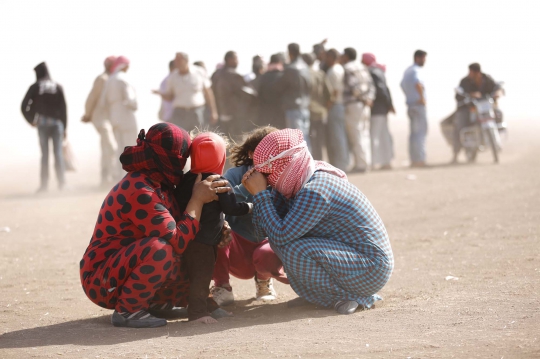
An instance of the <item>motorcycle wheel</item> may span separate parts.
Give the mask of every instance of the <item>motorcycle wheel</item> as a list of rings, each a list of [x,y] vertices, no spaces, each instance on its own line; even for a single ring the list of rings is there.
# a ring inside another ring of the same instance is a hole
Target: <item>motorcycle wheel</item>
[[[467,162],[470,163],[475,163],[478,151],[475,147],[474,149],[466,149],[465,154],[466,152]]]
[[[499,163],[498,148],[496,142],[495,136],[492,129],[487,129],[487,132],[490,144],[491,149],[493,154],[494,162],[495,163]]]

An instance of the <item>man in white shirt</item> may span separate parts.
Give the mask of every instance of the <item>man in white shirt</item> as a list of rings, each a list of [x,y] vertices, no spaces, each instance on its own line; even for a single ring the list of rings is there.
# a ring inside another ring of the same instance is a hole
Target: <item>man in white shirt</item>
[[[163,100],[172,101],[174,109],[170,122],[173,123],[189,132],[198,127],[202,127],[204,123],[204,109],[207,102],[211,107],[211,123],[216,125],[218,118],[218,114],[213,93],[211,87],[211,83],[205,71],[201,68],[197,66],[189,67],[189,58],[187,54],[180,52],[176,54],[175,63],[176,69],[170,74],[165,91],[161,93]]]
[[[343,67],[339,62],[339,54],[337,50],[331,49],[326,54],[325,62],[328,69],[326,76],[326,81],[330,94],[330,100],[328,104],[328,121],[327,128],[328,132],[327,143],[327,147],[330,163],[341,170],[346,171],[349,163],[349,155],[346,131],[345,126],[345,110],[343,102],[344,78],[345,72]]]

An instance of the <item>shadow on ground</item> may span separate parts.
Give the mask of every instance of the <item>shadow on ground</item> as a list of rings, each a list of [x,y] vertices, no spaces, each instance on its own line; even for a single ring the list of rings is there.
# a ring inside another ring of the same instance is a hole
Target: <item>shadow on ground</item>
[[[181,321],[170,321],[167,326],[161,328],[147,329],[115,328],[110,324],[110,314],[94,318],[75,320],[46,326],[20,330],[6,333],[0,336],[0,348],[21,348],[38,347],[54,345],[77,345],[84,346],[111,345],[165,336],[174,337],[185,337],[201,335],[237,328],[282,323],[311,318],[320,318],[337,315],[334,311],[309,305],[292,308],[287,307],[287,303],[271,304],[253,304],[253,300],[237,301],[234,307],[225,308],[234,311],[234,317],[221,319],[218,324],[208,325],[197,323],[190,323],[185,320]]]

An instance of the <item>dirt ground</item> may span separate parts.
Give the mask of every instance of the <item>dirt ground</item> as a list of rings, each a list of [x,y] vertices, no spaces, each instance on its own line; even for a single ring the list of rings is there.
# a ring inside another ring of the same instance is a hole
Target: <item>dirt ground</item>
[[[388,227],[396,261],[394,275],[381,293],[385,300],[373,310],[361,311],[349,316],[340,316],[329,310],[311,307],[289,309],[285,303],[297,296],[288,286],[276,284],[280,299],[269,304],[254,301],[254,282],[232,279],[237,303],[229,309],[236,315],[213,325],[193,324],[182,321],[171,322],[164,328],[135,330],[114,328],[110,323],[110,312],[91,303],[80,289],[78,263],[90,238],[99,207],[106,193],[96,189],[95,161],[70,178],[72,191],[37,196],[30,194],[37,186],[37,170],[14,168],[0,175],[0,227],[10,227],[10,233],[0,232],[0,358],[60,357],[65,358],[201,358],[218,357],[269,358],[273,357],[314,358],[344,357],[359,358],[540,358],[540,158],[539,125],[522,122],[512,128],[499,165],[492,165],[490,154],[482,154],[477,165],[446,166],[450,150],[433,128],[428,145],[429,159],[435,166],[424,170],[410,170],[404,166],[407,130],[404,123],[395,128],[397,156],[395,171],[350,176],[351,180],[368,196]],[[446,280],[446,276],[455,276],[457,280]]]

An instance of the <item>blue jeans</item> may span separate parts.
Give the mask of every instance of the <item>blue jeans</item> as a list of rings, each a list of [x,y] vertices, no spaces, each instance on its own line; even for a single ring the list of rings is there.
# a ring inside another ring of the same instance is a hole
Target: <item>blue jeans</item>
[[[64,136],[64,125],[60,120],[45,116],[39,114],[37,125],[38,129],[38,133],[42,155],[41,162],[41,187],[47,189],[49,177],[49,140],[52,139],[53,145],[53,152],[55,160],[55,169],[59,185],[61,188],[65,183],[65,167],[62,149],[62,145]]]
[[[410,105],[408,109],[408,115],[410,119],[409,151],[411,162],[425,162],[426,158],[425,147],[425,143],[428,130],[426,107],[422,105]]]
[[[328,113],[327,136],[327,145],[328,155],[330,163],[341,170],[346,171],[349,163],[349,153],[348,144],[345,126],[345,108],[343,104],[334,104]]]
[[[310,111],[307,109],[291,109],[285,111],[286,124],[287,128],[298,129],[302,131],[304,136],[304,140],[305,140],[309,149],[311,149],[309,134],[310,124]]]

